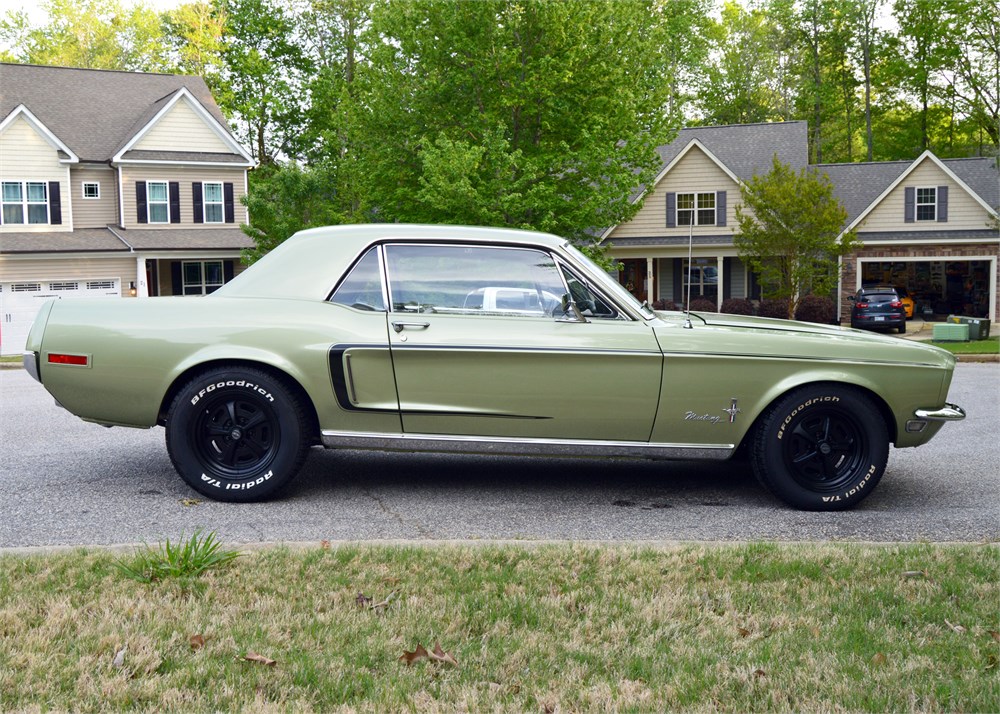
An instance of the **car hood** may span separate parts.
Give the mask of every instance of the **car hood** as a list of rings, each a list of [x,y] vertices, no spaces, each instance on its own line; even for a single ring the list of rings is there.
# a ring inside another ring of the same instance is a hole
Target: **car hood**
[[[955,365],[955,356],[945,350],[915,341],[845,327],[771,318],[711,313],[691,313],[691,329],[685,328],[686,316],[679,312],[659,312],[656,331],[665,352],[694,350],[717,354],[734,354],[909,364],[920,364],[948,367]]]

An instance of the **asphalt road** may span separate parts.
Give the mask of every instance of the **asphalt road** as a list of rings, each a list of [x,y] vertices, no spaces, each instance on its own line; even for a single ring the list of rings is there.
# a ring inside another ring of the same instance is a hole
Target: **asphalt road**
[[[647,540],[724,541],[728,540],[999,541],[1000,533],[1000,367],[996,364],[959,364],[949,399],[965,407],[969,415],[963,423],[946,425],[932,443],[917,449],[891,450],[888,471],[877,491],[852,512],[825,514],[801,512],[784,507],[757,484],[745,463],[718,464],[415,455],[313,450],[297,480],[282,499],[262,504],[236,505],[207,501],[185,486],[173,470],[163,443],[163,430],[106,429],[83,422],[55,406],[47,393],[22,370],[0,370],[0,548],[152,542],[192,533],[197,527],[215,531],[228,543],[292,541],[404,539]]]

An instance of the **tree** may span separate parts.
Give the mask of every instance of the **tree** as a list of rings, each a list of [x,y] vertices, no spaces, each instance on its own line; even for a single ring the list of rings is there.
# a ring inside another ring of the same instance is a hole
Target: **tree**
[[[774,156],[771,172],[763,176],[755,175],[742,189],[742,203],[735,207],[738,228],[734,236],[734,243],[742,260],[759,275],[765,298],[788,298],[788,319],[793,319],[800,298],[808,294],[827,295],[836,288],[839,258],[860,247],[853,230],[841,235],[848,214],[833,195],[833,187],[826,176],[807,168],[796,171]]]

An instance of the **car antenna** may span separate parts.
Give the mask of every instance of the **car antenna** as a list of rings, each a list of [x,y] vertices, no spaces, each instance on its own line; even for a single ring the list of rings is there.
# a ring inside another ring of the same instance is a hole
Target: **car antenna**
[[[692,264],[693,225],[693,221],[689,226],[689,250],[687,272],[687,286],[685,312],[685,322],[683,327],[687,329],[693,329],[690,313],[690,298],[691,286]]]

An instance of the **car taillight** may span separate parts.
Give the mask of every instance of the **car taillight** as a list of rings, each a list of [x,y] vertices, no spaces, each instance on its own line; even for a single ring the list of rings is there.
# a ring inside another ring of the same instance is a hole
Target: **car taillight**
[[[890,303],[890,307],[893,308],[901,308],[903,305],[901,301],[897,300]]]
[[[869,307],[869,303],[865,302],[857,302],[855,307],[861,308],[865,308]]]

